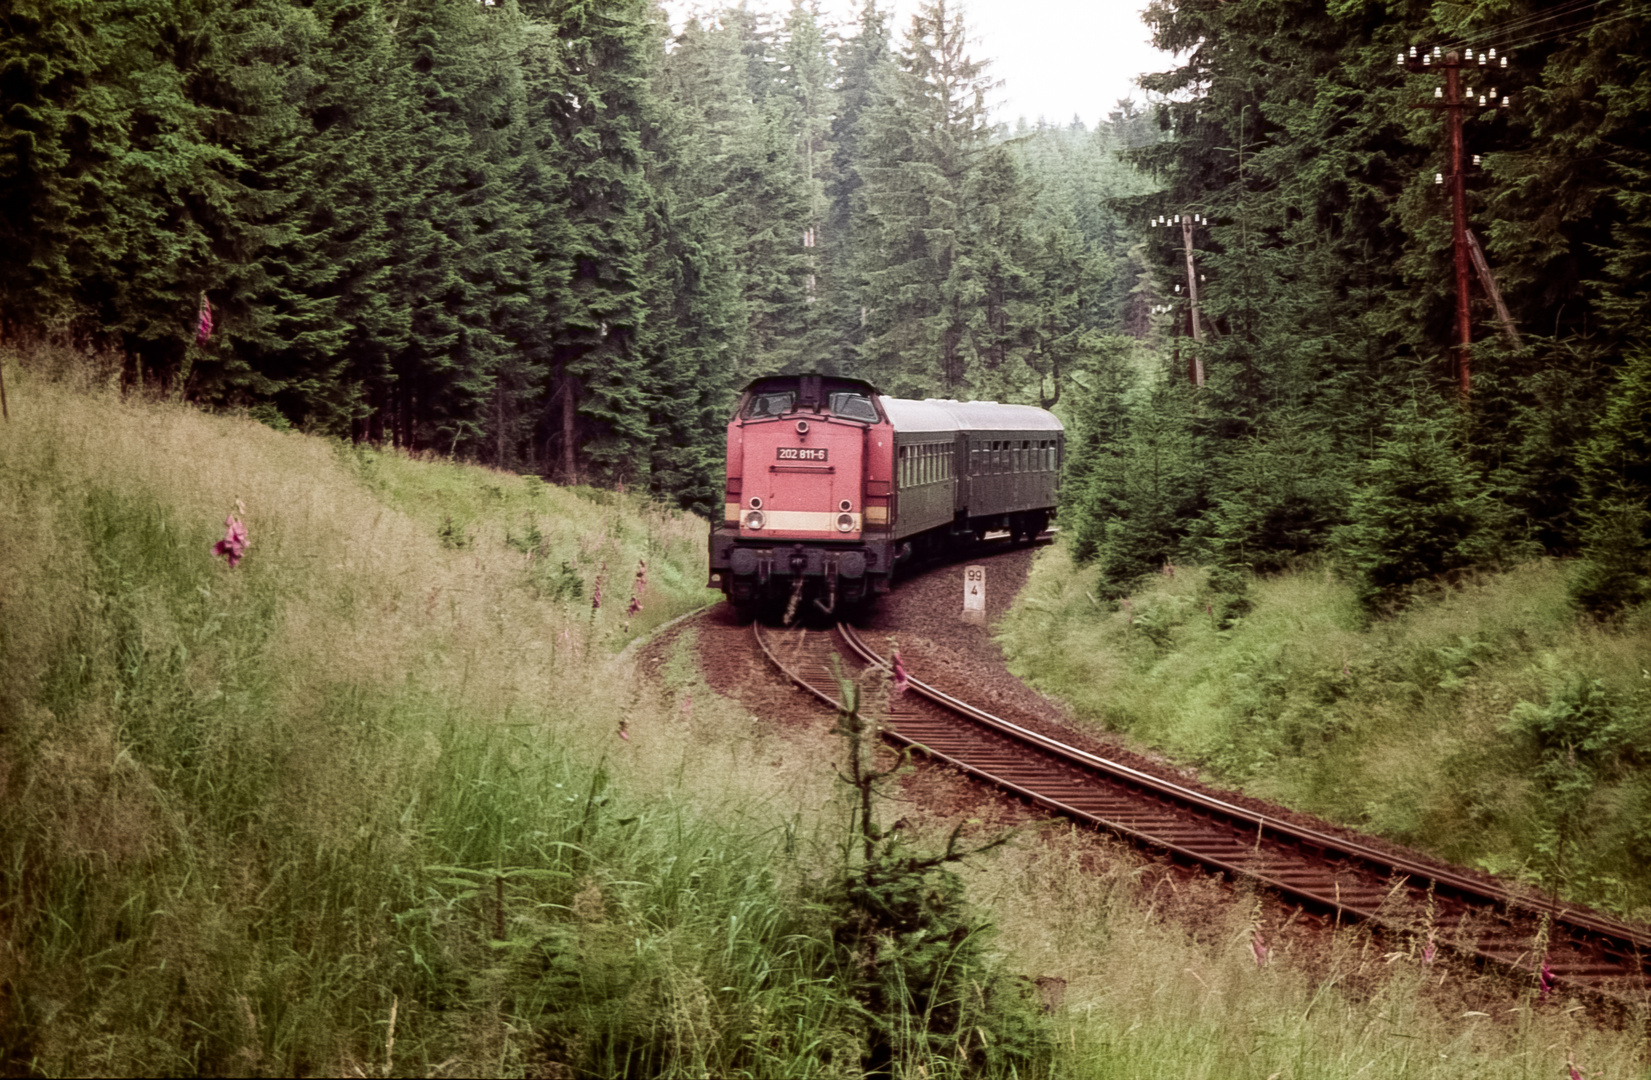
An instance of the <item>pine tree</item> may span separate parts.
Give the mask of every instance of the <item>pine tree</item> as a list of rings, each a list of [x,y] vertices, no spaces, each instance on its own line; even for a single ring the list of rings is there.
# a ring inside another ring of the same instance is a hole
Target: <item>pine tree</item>
[[[8,253],[0,263],[0,323],[42,330],[75,321],[97,329],[97,287],[87,287],[91,279],[106,280],[99,267],[121,257],[125,230],[110,197],[118,186],[119,164],[128,147],[129,107],[109,78],[119,56],[98,22],[131,17],[122,6],[94,0],[13,0],[0,8],[0,249]]]
[[[562,61],[548,76],[543,102],[563,155],[550,199],[566,219],[565,246],[548,272],[548,287],[563,298],[552,338],[547,442],[555,448],[556,473],[569,482],[590,474],[618,481],[636,478],[649,444],[650,389],[636,340],[644,317],[645,217],[650,196],[644,171],[643,133],[654,121],[648,64],[650,37],[661,32],[643,0],[602,3],[591,0],[527,0],[521,6],[530,18],[555,29]]]
[[[968,328],[976,252],[966,216],[966,192],[991,135],[984,98],[992,85],[985,74],[986,64],[969,56],[966,29],[955,8],[937,0],[919,7],[906,36],[899,67],[877,88],[859,168],[870,232],[857,273],[868,318],[859,360],[861,372],[898,393],[921,396],[935,389],[956,393],[968,376]]]
[[[868,215],[863,170],[872,133],[872,113],[881,88],[892,82],[894,62],[889,42],[886,12],[878,10],[875,0],[865,0],[860,13],[857,33],[842,44],[836,55],[838,110],[831,125],[832,165],[825,191],[830,203],[823,232],[826,278],[831,284],[825,302],[829,331],[834,340],[836,370],[845,374],[859,374],[857,365],[870,307],[859,278],[862,255],[875,241],[874,223]]]
[[[1584,522],[1582,559],[1571,585],[1572,596],[1586,609],[1602,616],[1651,602],[1651,350],[1642,345],[1632,349],[1610,394],[1604,416],[1580,456],[1584,483],[1582,514]]]
[[[1402,606],[1417,586],[1443,580],[1476,562],[1475,537],[1488,510],[1487,501],[1472,470],[1443,421],[1418,413],[1415,418],[1396,424],[1392,436],[1379,444],[1347,506],[1347,523],[1335,532],[1335,546],[1355,569],[1361,602],[1374,614]]]

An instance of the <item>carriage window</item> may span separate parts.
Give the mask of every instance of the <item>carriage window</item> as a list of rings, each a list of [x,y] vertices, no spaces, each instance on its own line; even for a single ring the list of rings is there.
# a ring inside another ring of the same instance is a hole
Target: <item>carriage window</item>
[[[828,409],[833,415],[848,419],[874,423],[878,422],[878,416],[874,405],[867,395],[847,391],[828,394]]]
[[[969,467],[970,475],[978,475],[980,471],[980,449],[978,444],[971,444],[969,452]]]
[[[754,395],[745,410],[744,417],[749,419],[781,416],[793,410],[796,398],[795,391],[773,391]]]

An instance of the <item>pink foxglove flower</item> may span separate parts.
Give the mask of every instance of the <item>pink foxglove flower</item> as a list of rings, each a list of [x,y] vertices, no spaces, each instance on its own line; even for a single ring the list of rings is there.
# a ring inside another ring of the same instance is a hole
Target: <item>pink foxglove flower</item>
[[[1431,965],[1435,960],[1437,951],[1433,933],[1430,931],[1428,939],[1421,952],[1421,958],[1424,965]]]
[[[897,648],[892,655],[892,670],[894,693],[903,694],[909,686],[909,678]]]
[[[1270,952],[1270,948],[1261,932],[1258,928],[1252,934],[1251,943],[1252,953],[1259,968],[1265,966]]]
[[[1554,990],[1556,979],[1550,966],[1548,957],[1544,953],[1539,974],[1539,994],[1541,998],[1545,998]]]
[[[629,741],[630,737],[628,729],[628,721],[621,719],[618,726],[617,734],[622,740]]]
[[[211,305],[204,290],[201,294],[197,320],[196,337],[196,345],[204,345],[209,339],[213,331],[214,323]]]
[[[215,544],[212,550],[215,556],[225,556],[230,567],[236,567],[241,560],[245,549],[250,546],[245,525],[239,518],[232,514],[225,519],[226,532],[224,538]]]

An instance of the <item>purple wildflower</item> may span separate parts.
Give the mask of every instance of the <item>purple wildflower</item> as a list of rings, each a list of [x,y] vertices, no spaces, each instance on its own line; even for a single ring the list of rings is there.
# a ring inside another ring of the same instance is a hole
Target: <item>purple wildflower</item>
[[[1539,974],[1539,997],[1545,999],[1554,989],[1556,980],[1550,965],[1548,956],[1544,953]]]
[[[897,648],[892,654],[892,670],[894,690],[896,694],[903,694],[909,686],[909,678]]]

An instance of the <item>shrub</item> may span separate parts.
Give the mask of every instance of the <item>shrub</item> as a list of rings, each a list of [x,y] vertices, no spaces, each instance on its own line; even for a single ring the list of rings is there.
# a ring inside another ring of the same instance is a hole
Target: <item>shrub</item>
[[[1488,507],[1476,480],[1442,423],[1419,417],[1404,425],[1379,446],[1350,502],[1348,523],[1336,531],[1336,546],[1357,570],[1360,601],[1372,612],[1397,608],[1418,583],[1439,579],[1475,563],[1475,532]]]

